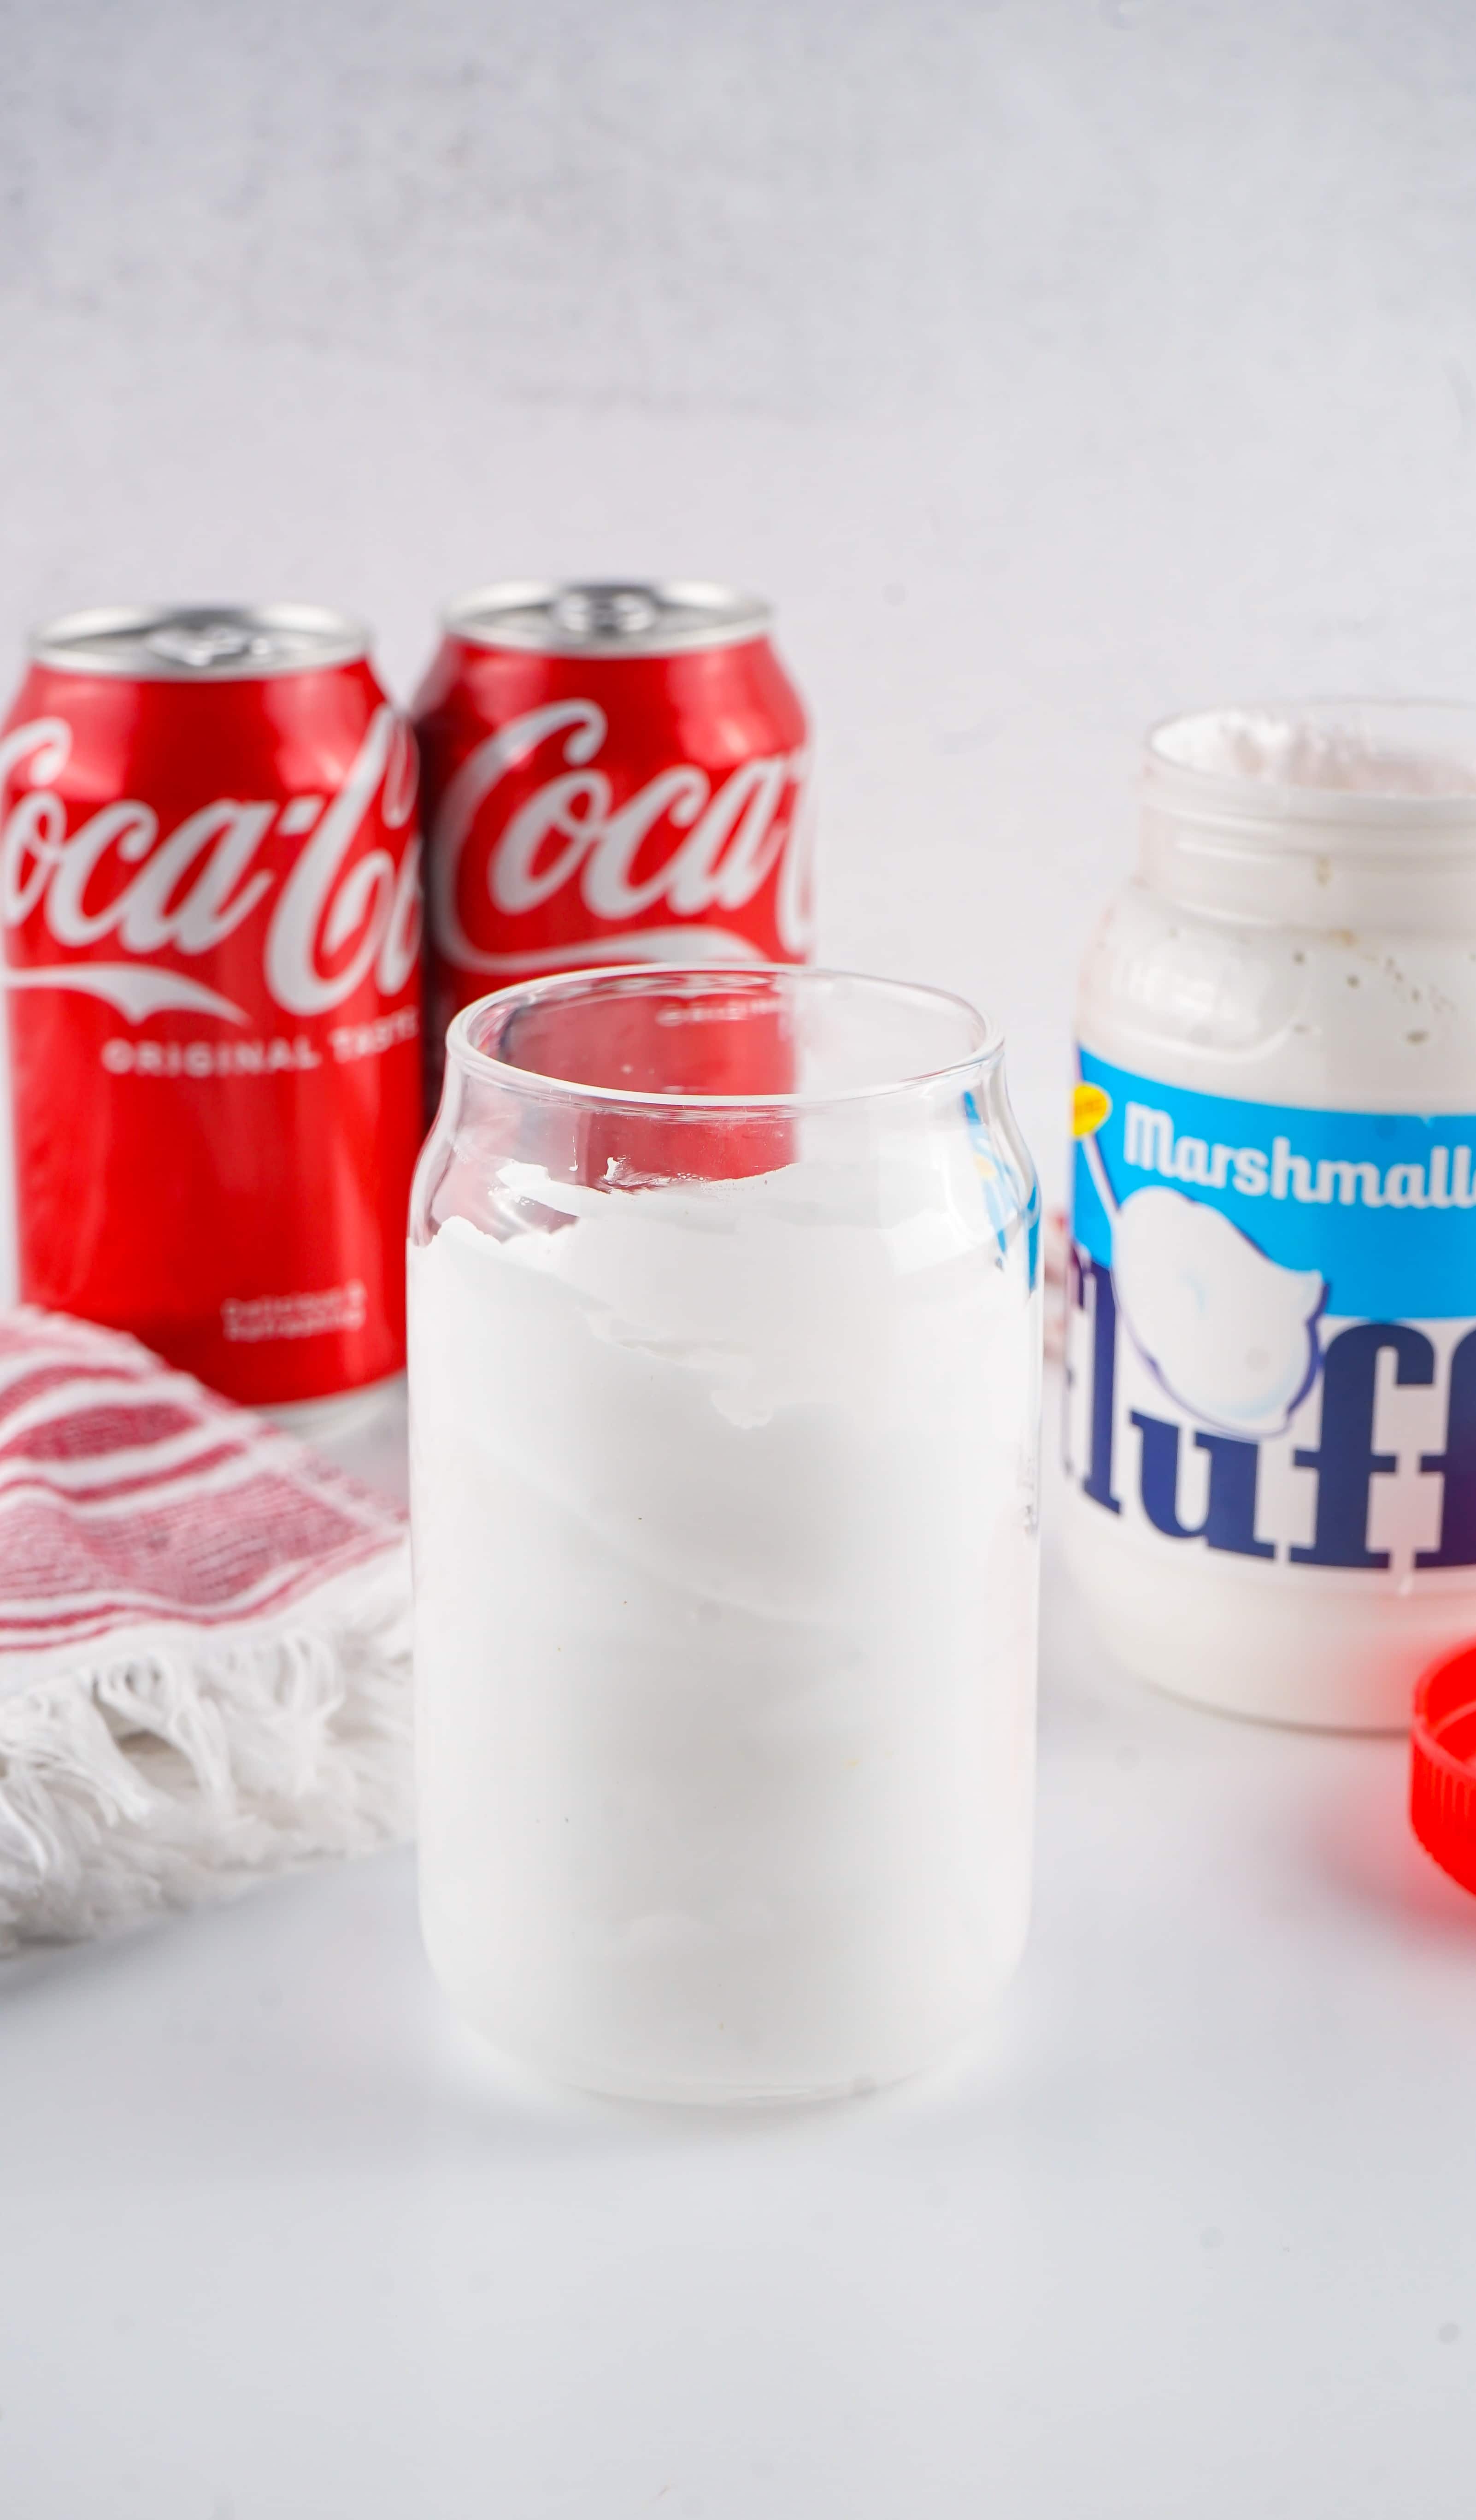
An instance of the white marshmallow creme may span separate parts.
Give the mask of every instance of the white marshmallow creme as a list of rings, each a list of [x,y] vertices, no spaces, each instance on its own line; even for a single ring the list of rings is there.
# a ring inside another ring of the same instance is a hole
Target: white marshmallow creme
[[[411,1249],[411,1376],[422,1906],[430,1959],[460,2013],[507,2055],[559,2081],[662,2101],[777,2102],[865,2091],[921,2069],[970,2038],[1016,1962],[1027,1923],[1033,1782],[1039,1295],[1036,1185],[1006,1098],[1001,1043],[966,1006],[940,993],[807,970],[646,968],[530,982],[470,1008],[452,1024],[444,1102],[416,1184]]]

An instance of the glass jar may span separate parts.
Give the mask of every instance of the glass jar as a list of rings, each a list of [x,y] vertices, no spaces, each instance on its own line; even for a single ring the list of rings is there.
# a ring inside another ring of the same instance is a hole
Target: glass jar
[[[1107,1645],[1127,1666],[1167,1688],[1241,1714],[1330,1728],[1402,1729],[1422,1664],[1476,1624],[1476,709],[1352,702],[1203,713],[1164,725],[1148,740],[1141,866],[1098,928],[1081,981],[1067,1412],[1067,1550]]]
[[[966,2037],[1014,1966],[1026,1928],[1033,1789],[1039,1302],[1036,1182],[1006,1101],[1001,1041],[964,1003],[933,991],[806,969],[644,967],[537,980],[480,1001],[452,1022],[443,1102],[418,1174],[411,1224],[411,1396],[422,1913],[430,1959],[459,2012],[505,2052],[556,2078],[610,2092],[715,2103],[854,2092],[910,2074]]]

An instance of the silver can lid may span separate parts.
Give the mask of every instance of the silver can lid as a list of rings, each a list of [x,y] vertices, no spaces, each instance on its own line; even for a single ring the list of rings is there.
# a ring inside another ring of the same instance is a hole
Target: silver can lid
[[[704,581],[504,582],[476,590],[450,606],[443,622],[449,632],[472,645],[592,656],[651,656],[734,645],[765,636],[772,622],[771,607],[762,599]]]
[[[281,604],[260,607],[213,605],[91,609],[61,616],[33,632],[29,645],[33,659],[62,671],[134,679],[199,682],[252,680],[348,663],[369,654],[369,632],[350,617],[312,605]]]

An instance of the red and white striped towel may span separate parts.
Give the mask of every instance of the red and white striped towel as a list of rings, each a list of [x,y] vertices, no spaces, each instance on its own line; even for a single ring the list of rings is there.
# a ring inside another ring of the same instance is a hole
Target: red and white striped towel
[[[255,1875],[386,1843],[410,1831],[410,1600],[408,1546],[402,1511],[120,1334],[23,1307],[0,1316],[0,1946],[104,1932],[157,1909],[220,1895]]]

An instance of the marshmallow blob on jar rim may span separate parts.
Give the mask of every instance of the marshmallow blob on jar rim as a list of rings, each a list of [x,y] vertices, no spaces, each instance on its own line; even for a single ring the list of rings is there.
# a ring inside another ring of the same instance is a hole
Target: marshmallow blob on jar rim
[[[1173,719],[1153,730],[1148,739],[1149,778],[1180,772],[1207,787],[1244,789],[1247,810],[1263,813],[1268,800],[1294,811],[1300,801],[1313,815],[1336,815],[1339,799],[1365,805],[1476,801],[1476,739],[1471,712],[1460,703],[1370,703],[1325,701],[1303,704],[1212,709]]]

